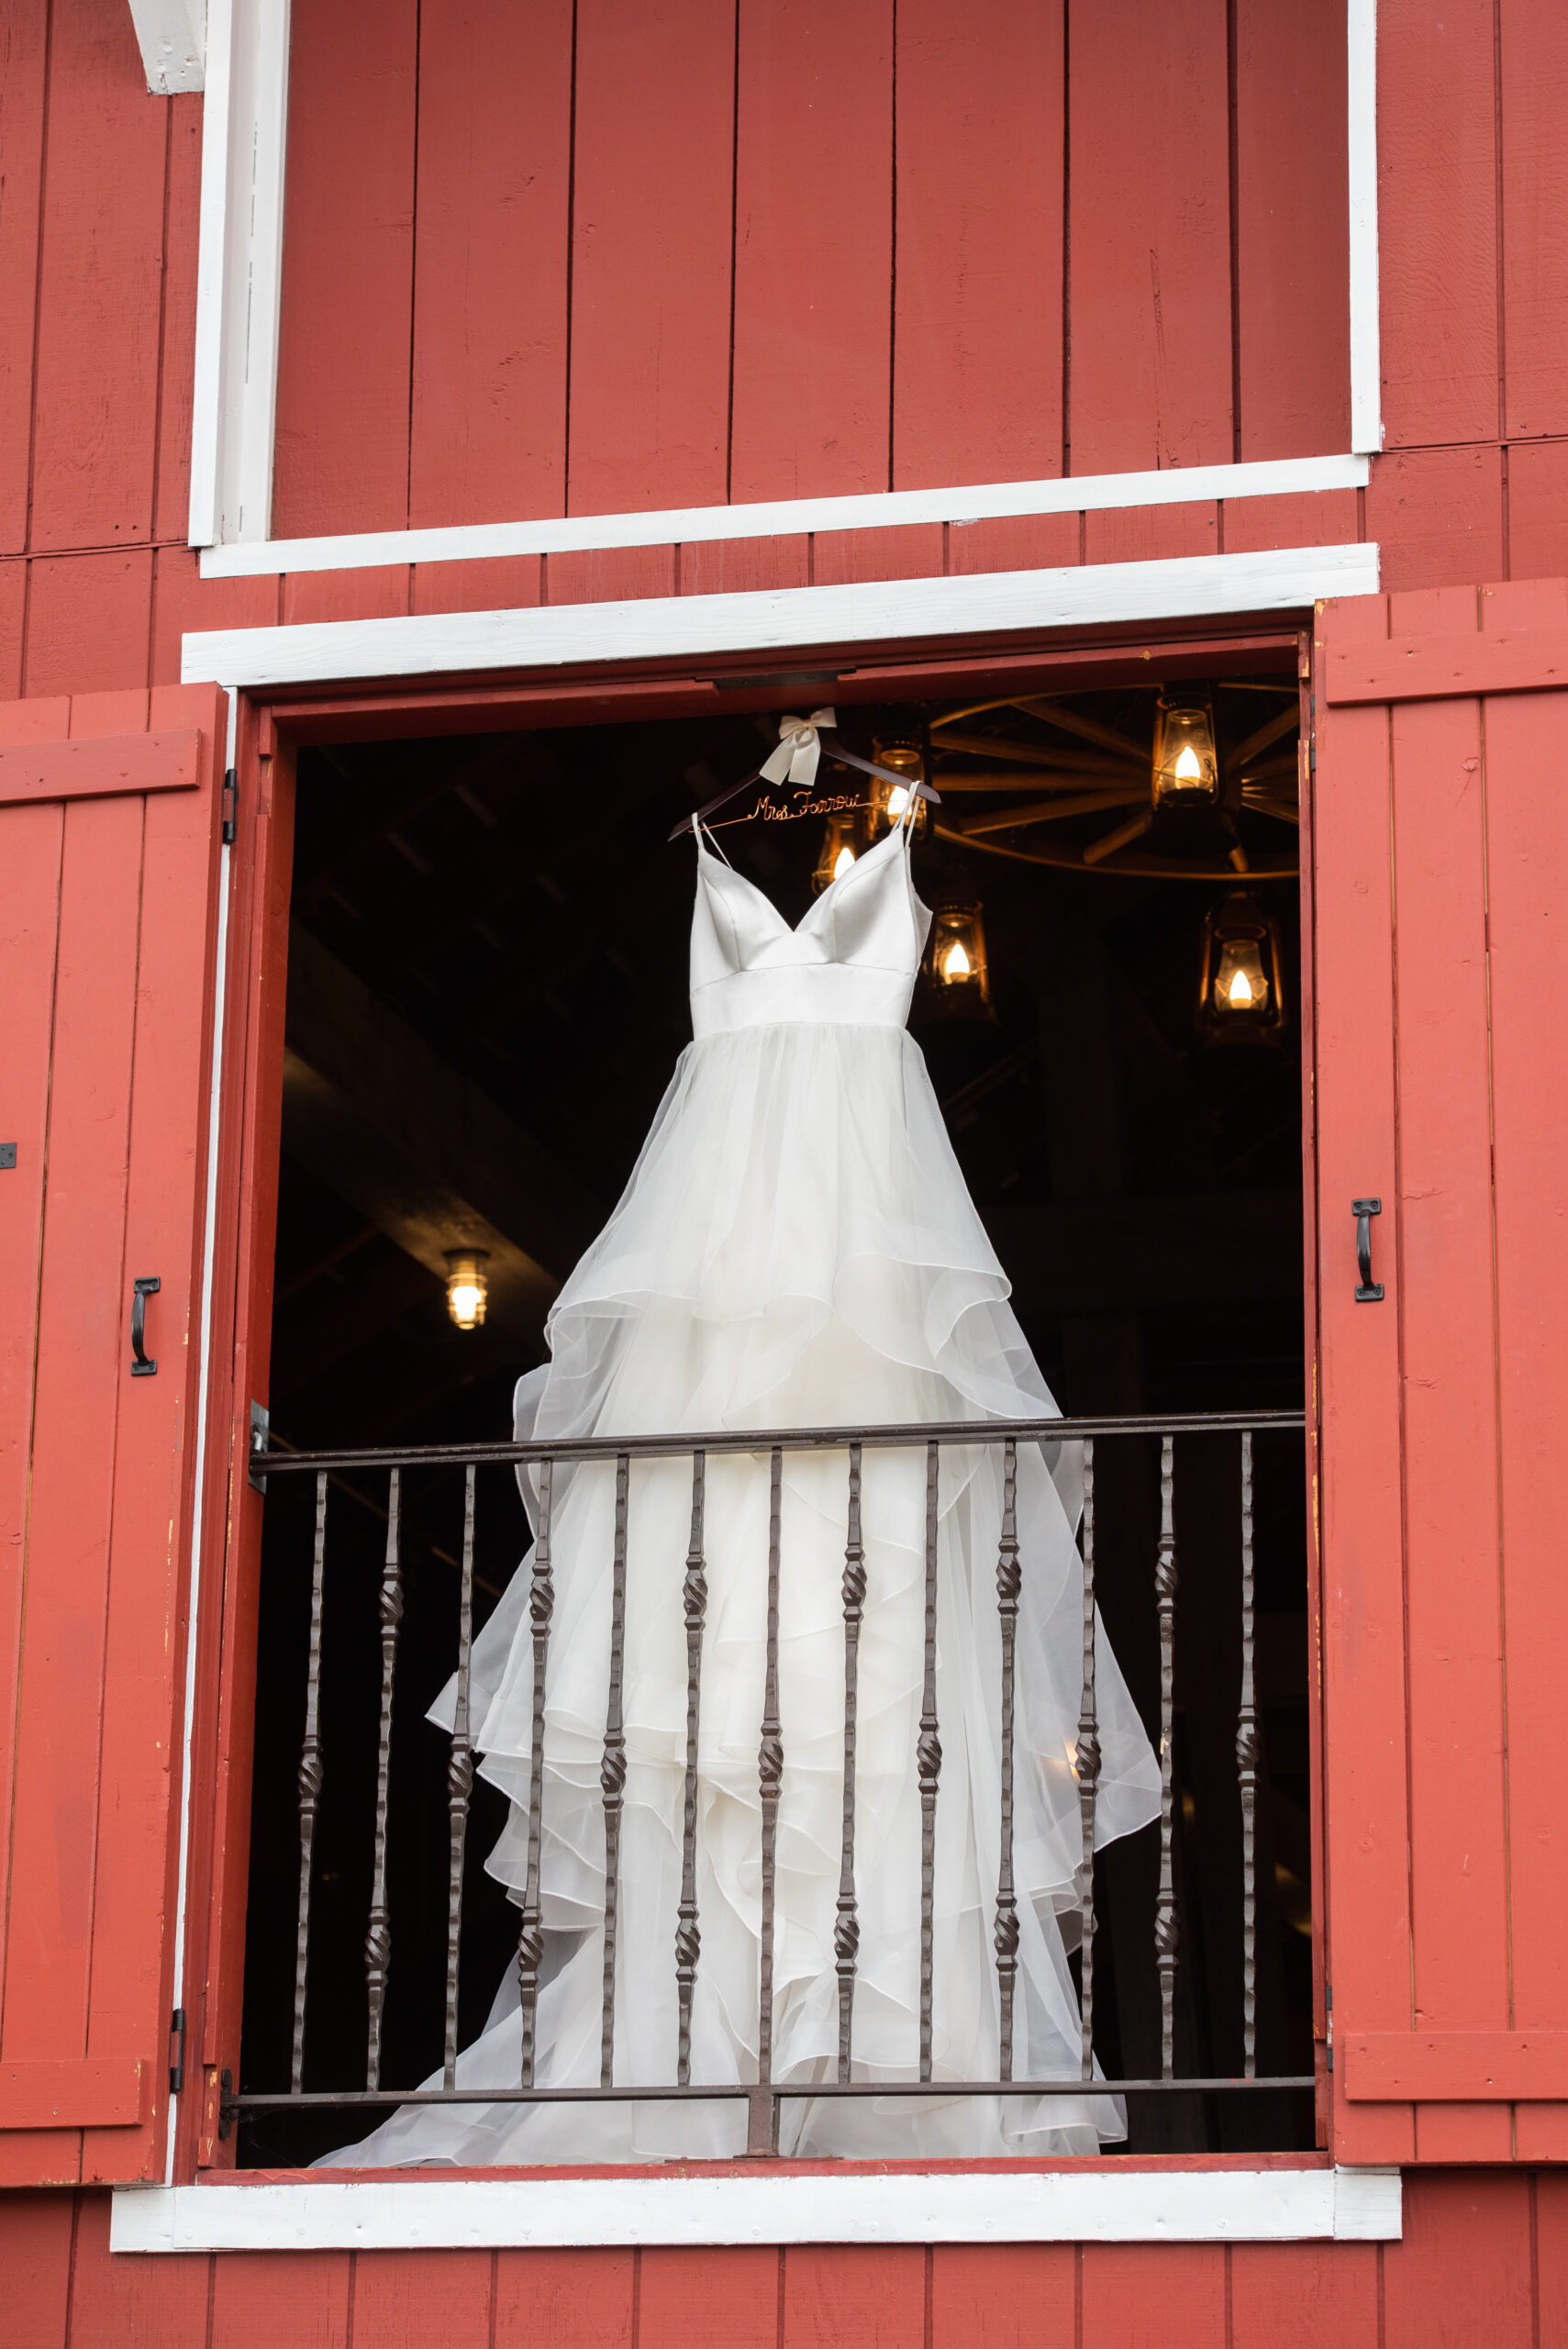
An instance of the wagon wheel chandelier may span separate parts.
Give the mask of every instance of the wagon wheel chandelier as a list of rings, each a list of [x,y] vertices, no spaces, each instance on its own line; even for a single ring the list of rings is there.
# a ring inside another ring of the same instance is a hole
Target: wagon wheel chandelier
[[[1263,881],[1296,877],[1298,872],[1297,688],[1250,682],[1140,686],[1112,694],[1014,696],[948,712],[930,721],[931,777],[943,799],[936,835],[971,851],[1061,869],[1141,877]]]

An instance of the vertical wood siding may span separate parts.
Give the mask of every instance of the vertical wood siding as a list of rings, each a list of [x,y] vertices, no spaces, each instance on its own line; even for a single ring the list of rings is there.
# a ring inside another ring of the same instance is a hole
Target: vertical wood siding
[[[1556,776],[1568,695],[1546,690],[1336,706],[1320,674],[1315,809],[1329,1954],[1337,2045],[1362,2034],[1568,2032],[1558,1754],[1568,1609],[1557,1531],[1562,1426],[1568,1419],[1568,1259],[1562,1201],[1568,1125],[1559,1077],[1561,1023],[1568,1012],[1568,832]],[[1568,2107],[1487,2099],[1485,2066],[1472,2065],[1477,2101],[1354,2102],[1337,2074],[1336,2145],[1340,2159],[1464,2163],[1568,2157]],[[1437,642],[1568,629],[1568,589],[1562,583],[1413,592],[1329,607],[1317,631],[1329,657],[1391,637]],[[1381,1197],[1372,1251],[1384,1303],[1354,1304],[1354,1197]]]
[[[278,534],[549,516],[829,489],[873,489],[1342,449],[1347,439],[1343,0],[1183,0],[1183,4],[901,0],[660,0],[628,16],[605,0],[295,1],[275,525]],[[185,545],[201,98],[150,98],[123,0],[0,0],[0,696],[109,690],[174,680],[184,629],[688,592],[1377,538],[1387,586],[1411,588],[1568,573],[1568,132],[1557,96],[1568,68],[1568,20],[1551,0],[1385,0],[1380,13],[1382,324],[1388,450],[1365,495],[563,558],[205,584]]]
[[[1404,2241],[1394,2244],[1122,2245],[462,2252],[109,2255],[106,2196],[57,2193],[0,2199],[0,2258],[15,2349],[99,2349],[143,2340],[164,2349],[1559,2349],[1568,2291],[1568,2174],[1483,2175],[1461,2171],[1406,2180]]]

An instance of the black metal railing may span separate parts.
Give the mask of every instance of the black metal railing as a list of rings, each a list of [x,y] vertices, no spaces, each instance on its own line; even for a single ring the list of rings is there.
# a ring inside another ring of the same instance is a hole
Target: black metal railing
[[[299,1870],[289,2090],[238,2094],[223,2074],[222,2131],[240,2115],[412,2105],[745,2099],[749,2154],[776,2152],[782,2100],[837,2097],[1082,2096],[1085,2085],[1119,2096],[1310,2089],[1311,2073],[1259,2072],[1257,1824],[1262,1764],[1255,1653],[1254,1438],[1303,1431],[1299,1410],[762,1431],[614,1440],[254,1453],[251,1480],[313,1476],[315,1501],[304,1734],[298,1771]],[[1082,1839],[1073,1887],[1079,1924],[1080,2065],[1070,2078],[1015,2078],[1013,1999],[1019,1928],[1013,1869],[1016,1627],[1029,1579],[1018,1538],[1016,1499],[1019,1445],[1083,1444],[1082,1693],[1073,1764]],[[779,1709],[781,1493],[784,1453],[836,1452],[848,1463],[842,1609],[844,1674],[841,1854],[833,1941],[839,2001],[837,2079],[797,2084],[773,2078],[775,1842],[784,1754]],[[918,2078],[904,2082],[851,2078],[851,2041],[860,1931],[856,1868],[856,1756],[859,1642],[866,1587],[862,1518],[862,1454],[884,1447],[924,1453],[926,1476],[922,1677],[916,1760],[921,1811]],[[1240,1680],[1236,1697],[1236,1778],[1241,1825],[1241,2071],[1197,2076],[1176,2066],[1176,1999],[1181,1945],[1176,1856],[1177,1439],[1235,1437],[1240,1523]],[[995,1575],[1000,1647],[1000,1838],[994,1932],[1000,2029],[995,2078],[933,2080],[934,1860],[941,1758],[937,1697],[938,1533],[942,1449],[984,1444],[1003,1448],[1002,1516]],[[770,1464],[765,1653],[758,1765],[762,1913],[757,2082],[721,2084],[691,2080],[692,2008],[702,1949],[698,1900],[698,1751],[707,1588],[704,1535],[708,1461],[720,1454],[766,1455]],[[1095,2074],[1096,1789],[1102,1764],[1096,1685],[1096,1443],[1128,1437],[1158,1442],[1158,1532],[1151,1565],[1158,1650],[1159,1856],[1151,1941],[1161,2016],[1159,2076],[1099,2078]],[[608,1699],[599,1778],[605,1832],[603,1997],[599,2086],[560,2087],[535,2084],[537,2014],[545,1943],[541,1920],[545,1712],[555,1594],[551,1518],[555,1469],[586,1461],[615,1464]],[[685,1456],[691,1460],[690,1531],[682,1594],[688,1664],[681,1868],[673,1990],[678,2021],[675,2079],[661,2084],[617,2081],[615,2040],[618,1898],[627,1757],[623,1719],[628,1485],[632,1462]],[[470,1705],[474,1610],[476,1477],[482,1467],[527,1464],[533,1471],[538,1507],[528,1603],[533,1660],[527,1852],[517,1965],[522,2018],[518,2077],[510,2087],[458,2086],[458,2021],[465,1851],[475,1771]],[[383,2020],[394,1937],[387,1889],[393,1709],[403,1610],[403,1480],[410,1471],[462,1471],[463,1490],[453,1724],[450,1754],[443,2086],[394,2089],[382,2081]],[[370,1897],[364,1947],[368,2027],[363,2087],[327,2091],[304,2085],[314,1846],[323,1789],[321,1660],[329,1493],[336,1479],[369,1473],[386,1476],[385,1554],[379,1586],[381,1670]]]

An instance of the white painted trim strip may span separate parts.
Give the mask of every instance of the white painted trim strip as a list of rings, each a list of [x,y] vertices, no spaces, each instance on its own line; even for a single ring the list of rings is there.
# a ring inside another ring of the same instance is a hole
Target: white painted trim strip
[[[1319,597],[1374,593],[1378,584],[1377,546],[1351,544],[1159,561],[518,609],[399,617],[185,634],[182,678],[250,688],[443,673],[460,674],[874,642],[1307,607]]]
[[[203,90],[206,47],[206,7],[203,0],[130,0],[130,11],[141,55],[150,95],[162,95]]]
[[[1304,494],[1366,486],[1367,459],[1348,454],[996,484],[404,530],[205,547],[200,561],[202,577],[263,575],[725,540],[946,522],[960,526],[986,519]]]
[[[811,2175],[670,2175],[443,2180],[435,2173],[404,2180],[310,2181],[119,2189],[112,2197],[111,2249],[117,2253],[555,2247],[812,2243],[1399,2240],[1403,2187],[1398,2170],[1296,2169],[1110,2170],[1085,2164],[1082,2169],[836,2175],[830,2165]]]
[[[1376,0],[1347,0],[1351,413],[1352,447],[1359,452],[1380,453],[1385,441],[1381,408],[1377,152]]]
[[[223,540],[265,542],[270,527],[282,273],[290,17],[288,0],[210,0],[197,281],[189,539],[197,547]]]

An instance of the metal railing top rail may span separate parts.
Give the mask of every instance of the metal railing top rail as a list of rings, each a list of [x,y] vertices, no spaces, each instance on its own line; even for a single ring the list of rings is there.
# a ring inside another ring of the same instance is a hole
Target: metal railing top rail
[[[1101,1437],[1300,1431],[1307,1426],[1305,1409],[1059,1417],[1032,1419],[987,1419],[720,1431],[444,1445],[422,1445],[299,1451],[255,1450],[249,1469],[256,1479],[278,1473],[379,1467],[456,1466],[662,1457],[812,1449],[845,1449],[851,1442],[869,1448],[953,1443],[1069,1442]]]

